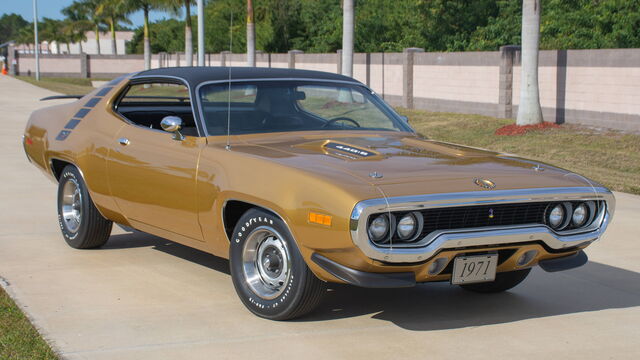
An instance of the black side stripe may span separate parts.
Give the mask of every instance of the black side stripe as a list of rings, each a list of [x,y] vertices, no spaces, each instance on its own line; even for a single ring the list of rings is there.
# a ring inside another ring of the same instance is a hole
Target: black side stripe
[[[112,87],[104,87],[98,93],[97,92],[95,96],[100,96],[100,97],[104,96],[108,93],[114,88]]]
[[[72,119],[65,125],[65,129],[74,129],[80,122],[80,120],[78,119]]]
[[[57,135],[56,140],[60,141],[64,141],[68,137],[71,132],[72,131],[65,130],[63,130]]]
[[[91,99],[83,106],[85,107],[92,108],[96,106],[97,104],[101,99],[102,98],[100,98],[95,97]]]
[[[82,108],[75,114],[74,118],[78,118],[81,119],[85,117],[90,111],[91,109]]]

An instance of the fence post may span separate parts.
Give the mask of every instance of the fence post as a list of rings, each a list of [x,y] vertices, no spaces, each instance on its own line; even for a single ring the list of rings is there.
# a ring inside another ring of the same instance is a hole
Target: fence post
[[[336,51],[337,55],[337,74],[342,74],[342,51],[343,50],[339,49]]]
[[[80,78],[87,78],[89,77],[89,73],[88,54],[86,53],[82,53],[79,55],[80,59]]]
[[[365,53],[365,71],[366,85],[370,87],[371,85],[371,54],[369,53]]]
[[[513,81],[513,67],[515,55],[517,51],[520,51],[520,46],[509,45],[500,47],[499,85],[499,95],[498,112],[497,117],[502,118],[512,118]]]
[[[13,76],[17,75],[17,71],[16,67],[17,63],[15,45],[13,42],[8,45],[7,50],[8,50],[7,57],[8,73]]]
[[[289,51],[288,52],[288,68],[291,69],[295,69],[295,60],[296,54],[300,54],[304,53],[303,51],[299,50],[291,50]]]
[[[225,67],[226,65],[226,60],[227,54],[230,54],[230,51],[223,51],[219,54],[221,54],[221,65],[219,66]]]
[[[420,48],[407,48],[403,50],[403,89],[402,106],[411,110],[414,106],[413,101],[414,94],[413,93],[413,73],[414,57],[414,53],[419,52],[424,52],[424,49]]]

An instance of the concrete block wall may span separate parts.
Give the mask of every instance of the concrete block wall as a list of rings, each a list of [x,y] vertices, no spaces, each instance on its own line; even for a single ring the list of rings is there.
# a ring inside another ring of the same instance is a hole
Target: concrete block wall
[[[368,86],[392,105],[434,111],[479,114],[504,118],[516,118],[520,95],[520,49],[516,46],[506,46],[495,52],[426,53],[414,48],[408,49],[401,53],[354,53],[353,77]],[[541,104],[545,120],[558,123],[575,123],[640,132],[640,49],[606,49],[602,50],[557,50],[540,52],[539,82]],[[40,64],[42,76],[110,78],[144,69],[143,55],[83,55],[40,55]],[[257,67],[292,68],[341,73],[341,53],[308,54],[295,49],[283,54],[256,53]],[[246,66],[246,54],[219,53],[205,55],[205,66]],[[161,53],[152,55],[152,68],[185,66],[184,53]],[[16,54],[17,64],[13,70],[20,75],[34,74],[35,70],[34,55]]]

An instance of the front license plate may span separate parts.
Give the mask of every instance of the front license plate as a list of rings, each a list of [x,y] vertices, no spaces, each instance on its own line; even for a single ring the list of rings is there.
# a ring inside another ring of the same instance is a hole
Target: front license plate
[[[498,254],[483,254],[485,255],[462,256],[456,257],[454,260],[452,279],[452,284],[464,284],[495,281],[496,270],[498,261]]]

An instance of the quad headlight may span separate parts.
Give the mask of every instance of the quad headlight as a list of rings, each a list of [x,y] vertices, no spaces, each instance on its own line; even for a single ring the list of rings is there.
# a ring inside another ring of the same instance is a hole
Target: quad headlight
[[[374,215],[368,226],[368,230],[369,238],[375,243],[380,244],[387,243],[390,239],[395,244],[405,242],[410,242],[416,239],[422,230],[424,220],[420,212],[415,211],[402,214],[384,214]]]
[[[398,221],[397,228],[397,234],[400,239],[405,240],[411,238],[415,234],[417,227],[417,221],[416,217],[413,212],[405,215]]]
[[[572,225],[576,227],[580,227],[580,226],[584,225],[588,217],[588,209],[586,204],[584,203],[580,203],[582,204],[577,205],[573,211],[572,218]]]
[[[546,219],[547,225],[556,231],[567,230],[575,230],[589,225],[594,219],[597,208],[596,202],[592,201],[588,201],[584,202],[566,202],[554,204],[547,210]]]
[[[560,229],[565,222],[566,216],[565,206],[562,204],[556,204],[551,210],[548,215],[548,222],[550,226],[554,229]]]
[[[368,227],[368,231],[370,239],[375,242],[384,242],[383,239],[386,240],[385,238],[388,234],[390,229],[390,224],[389,217],[386,213],[375,217]]]

